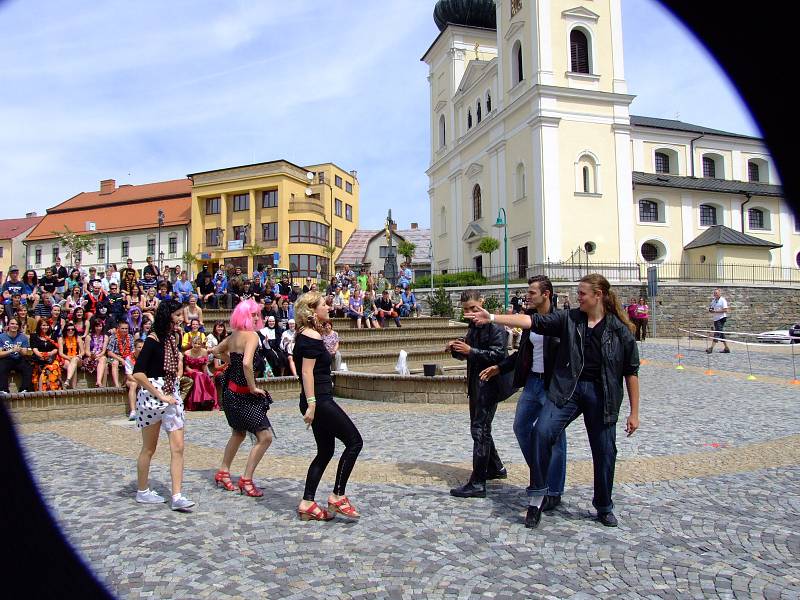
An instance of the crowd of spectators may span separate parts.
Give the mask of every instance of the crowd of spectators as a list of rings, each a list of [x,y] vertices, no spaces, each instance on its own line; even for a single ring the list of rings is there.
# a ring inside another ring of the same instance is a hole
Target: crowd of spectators
[[[232,308],[249,297],[261,304],[265,327],[259,332],[262,342],[256,376],[298,376],[292,359],[295,329],[294,304],[302,294],[319,286],[308,276],[303,286],[291,282],[286,272],[278,277],[273,269],[259,264],[250,276],[240,267],[226,264],[212,273],[206,264],[193,280],[180,266],[159,268],[149,256],[140,272],[129,258],[121,271],[115,266],[82,268],[80,259],[67,268],[59,258],[41,274],[29,268],[21,277],[19,269],[12,265],[3,284],[0,306],[0,392],[9,392],[9,375],[14,371],[21,376],[20,391],[48,391],[74,387],[81,369],[100,386],[106,385],[109,375],[115,387],[127,387],[132,412],[137,388],[131,376],[138,351],[151,329],[156,309],[163,300],[175,298],[184,304],[184,326],[178,337],[184,356],[182,374],[192,381],[186,408],[219,406],[209,382],[223,373],[225,367],[206,353],[229,335],[222,320],[207,331],[203,309]],[[402,318],[419,315],[419,307],[413,290],[410,264],[401,267],[394,287],[381,270],[376,275],[362,268],[357,275],[348,264],[336,272],[324,291],[334,317],[349,317],[357,328],[382,328],[391,320],[400,328]],[[341,361],[338,336],[331,326],[324,339],[337,368]]]

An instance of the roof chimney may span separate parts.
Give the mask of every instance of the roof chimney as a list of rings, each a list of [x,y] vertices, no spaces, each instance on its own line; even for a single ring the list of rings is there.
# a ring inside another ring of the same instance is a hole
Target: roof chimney
[[[25,218],[30,218],[37,217],[37,213],[35,211],[33,212],[29,212],[25,214]]]
[[[418,223],[414,222],[413,221],[410,225],[410,227],[413,231],[414,230],[418,229]]]
[[[116,183],[114,179],[108,179],[106,180],[101,180],[100,185],[100,194],[110,194],[114,192],[116,188]]]

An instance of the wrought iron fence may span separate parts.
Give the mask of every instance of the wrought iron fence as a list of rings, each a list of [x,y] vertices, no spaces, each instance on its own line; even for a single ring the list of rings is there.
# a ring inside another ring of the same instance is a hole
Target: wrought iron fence
[[[528,277],[539,274],[547,275],[553,282],[566,281],[573,282],[590,273],[600,273],[610,281],[646,283],[648,267],[656,267],[660,281],[675,281],[732,284],[800,284],[800,269],[794,268],[752,264],[680,263],[599,262],[547,263],[527,265],[508,265],[508,281],[515,283],[525,282]],[[456,287],[464,285],[485,285],[503,283],[505,272],[503,265],[491,265],[478,271],[472,267],[435,270],[433,274],[434,286]],[[430,286],[430,277],[419,277],[415,283],[418,288]]]

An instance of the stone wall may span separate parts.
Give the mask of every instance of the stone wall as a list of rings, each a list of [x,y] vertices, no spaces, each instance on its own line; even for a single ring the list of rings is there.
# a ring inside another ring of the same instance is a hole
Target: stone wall
[[[448,404],[467,403],[465,375],[449,375],[430,377],[419,375],[404,376],[388,374],[378,374],[351,372],[336,372],[334,394],[339,397],[362,400],[401,403],[439,403]]]
[[[750,285],[720,286],[716,284],[702,284],[660,283],[655,309],[652,299],[647,300],[651,307],[650,329],[652,333],[654,311],[658,337],[672,337],[683,334],[678,329],[712,329],[712,320],[707,310],[714,289],[720,288],[730,307],[726,330],[755,333],[767,330],[783,328],[800,321],[800,289],[796,287],[785,287]],[[619,284],[612,286],[622,300],[647,295],[647,285],[629,284]],[[576,282],[567,284],[557,283],[553,285],[560,298],[569,293],[571,304],[576,307]],[[501,286],[479,286],[485,295],[494,295],[502,302],[505,289]],[[448,288],[453,305],[457,307],[460,295],[464,288]],[[527,285],[509,285],[509,296],[518,288],[524,295]],[[427,293],[417,291],[420,299],[426,298]]]

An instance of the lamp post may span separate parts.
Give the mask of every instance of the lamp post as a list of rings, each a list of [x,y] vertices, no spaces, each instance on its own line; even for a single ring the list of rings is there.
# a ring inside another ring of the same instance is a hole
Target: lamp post
[[[433,272],[434,265],[433,244],[431,239],[429,242],[429,251],[430,271],[431,293],[432,295],[434,291],[434,270]]]
[[[165,214],[163,210],[159,208],[158,213],[158,258],[159,262],[158,266],[159,274],[163,267],[162,261],[163,259],[163,252],[161,252],[161,230],[164,224],[165,218]]]
[[[493,226],[494,227],[503,229],[504,250],[504,304],[503,308],[504,312],[507,310],[509,298],[508,285],[508,259],[507,236],[507,217],[505,209],[501,207],[499,210],[496,222]]]

